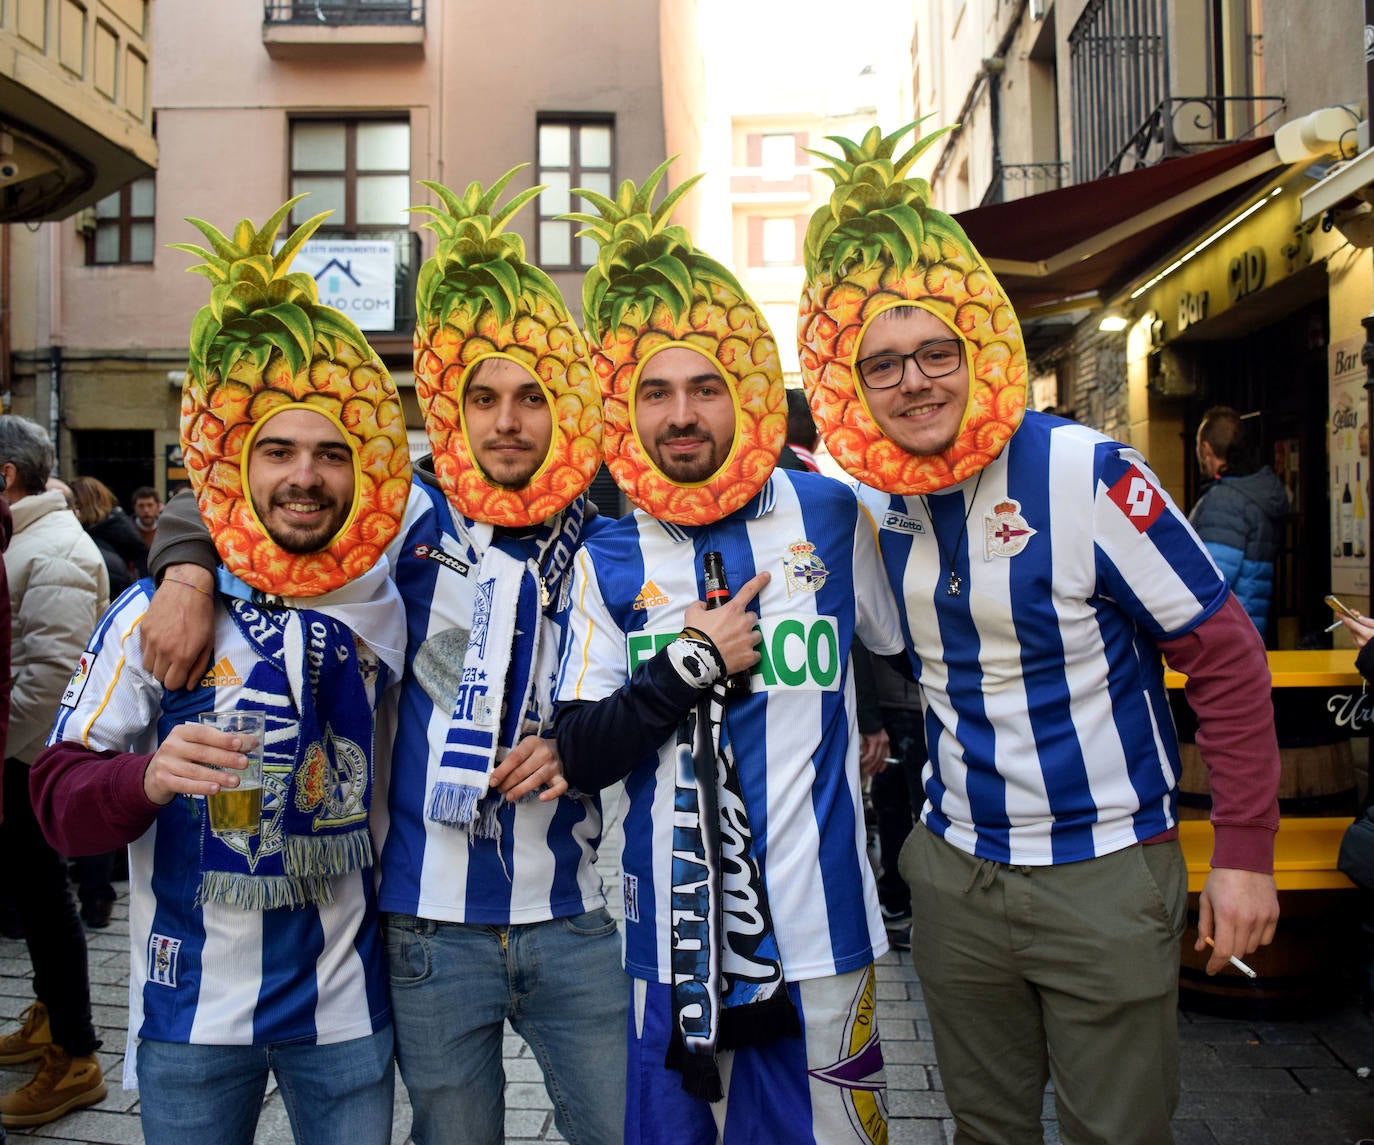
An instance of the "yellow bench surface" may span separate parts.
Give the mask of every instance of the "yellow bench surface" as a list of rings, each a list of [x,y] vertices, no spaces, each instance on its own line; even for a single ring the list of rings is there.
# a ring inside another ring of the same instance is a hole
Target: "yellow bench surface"
[[[1315,890],[1352,888],[1353,884],[1335,867],[1342,836],[1352,820],[1348,817],[1315,818],[1285,817],[1281,821],[1275,845],[1275,880],[1279,890]],[[1188,869],[1190,893],[1200,891],[1209,871],[1213,840],[1212,825],[1206,820],[1180,820],[1180,840]]]

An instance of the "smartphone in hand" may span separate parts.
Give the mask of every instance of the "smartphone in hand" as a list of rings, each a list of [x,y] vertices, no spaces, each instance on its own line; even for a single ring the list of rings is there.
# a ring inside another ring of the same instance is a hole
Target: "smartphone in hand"
[[[1328,594],[1324,599],[1328,607],[1338,615],[1349,617],[1353,619],[1359,618],[1359,614],[1341,601],[1334,595]]]

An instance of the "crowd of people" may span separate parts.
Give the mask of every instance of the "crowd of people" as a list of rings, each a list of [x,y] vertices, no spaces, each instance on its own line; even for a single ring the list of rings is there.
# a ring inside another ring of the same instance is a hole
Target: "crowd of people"
[[[196,319],[181,425],[192,490],[161,507],[153,489],[135,490],[130,521],[99,481],[47,492],[52,446],[33,422],[0,416],[13,659],[0,848],[32,875],[15,892],[33,958],[36,1001],[0,1047],[0,1062],[41,1060],[33,1082],[0,1101],[4,1125],[38,1125],[103,1098],[80,926],[63,859],[129,849],[131,981],[124,1086],[137,1089],[148,1143],[250,1143],[269,1076],[275,1074],[297,1142],[389,1142],[395,1068],[401,1070],[419,1145],[503,1140],[505,1022],[531,1045],[564,1140],[585,1145],[887,1140],[874,961],[911,946],[960,1142],[1038,1142],[1043,1091],[1051,1078],[1064,1142],[1165,1143],[1178,1094],[1177,981],[1187,888],[1174,806],[1180,764],[1163,685],[1164,662],[1185,673],[1213,790],[1216,849],[1197,924],[1214,972],[1272,939],[1278,910],[1272,872],[1278,772],[1262,639],[1213,559],[1138,452],[1071,421],[1025,411],[1026,359],[1013,309],[971,243],[906,172],[918,151],[874,131],[835,160],[836,194],[811,222],[800,339],[805,392],[785,389],[772,332],[734,277],[666,219],[685,187],[651,205],[668,164],[579,218],[607,249],[583,290],[585,334],[506,224],[531,193],[497,206],[511,175],[460,196],[434,183],[436,250],[420,275],[414,367],[431,453],[411,469],[397,392],[362,334],[288,269],[319,216],[265,257],[290,207],[195,249],[213,282],[235,280],[239,310],[207,306]],[[608,789],[620,791],[619,927],[595,867]],[[618,520],[597,513],[585,492],[602,461],[636,509]],[[217,729],[209,718],[236,710],[262,714],[260,735]],[[869,776],[883,855],[876,879],[864,809]],[[815,429],[852,483],[815,473]]]

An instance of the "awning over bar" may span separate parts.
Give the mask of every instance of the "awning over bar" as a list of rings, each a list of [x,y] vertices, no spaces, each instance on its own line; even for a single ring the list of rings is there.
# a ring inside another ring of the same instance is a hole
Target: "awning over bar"
[[[1005,203],[972,209],[955,216],[1005,287],[1023,319],[1078,309],[1091,309],[1255,192],[1281,163],[1269,138],[1232,144],[1122,174]]]

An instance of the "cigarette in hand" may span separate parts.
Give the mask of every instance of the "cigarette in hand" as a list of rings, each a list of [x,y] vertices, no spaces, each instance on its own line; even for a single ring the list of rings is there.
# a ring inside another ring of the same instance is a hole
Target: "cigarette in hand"
[[[1233,955],[1228,958],[1229,963],[1248,977],[1252,979],[1258,978],[1256,972],[1243,961]],[[1215,949],[1215,944],[1211,937],[1206,937],[1204,941],[1208,947]]]

